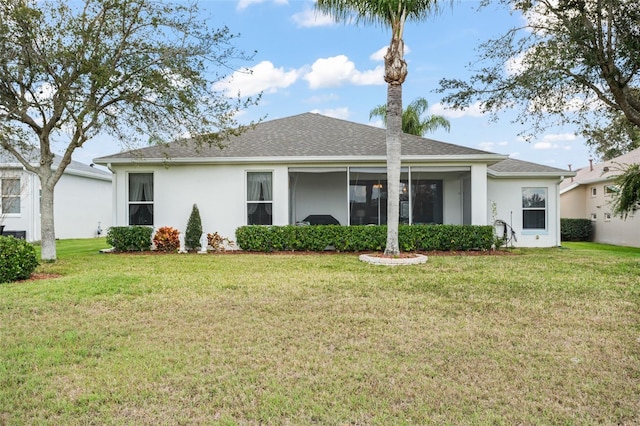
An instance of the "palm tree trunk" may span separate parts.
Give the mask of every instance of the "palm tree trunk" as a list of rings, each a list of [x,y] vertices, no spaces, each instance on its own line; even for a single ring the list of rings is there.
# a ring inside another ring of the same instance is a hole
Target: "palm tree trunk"
[[[402,84],[389,83],[387,94],[387,123],[386,138],[387,160],[387,239],[385,251],[385,255],[396,255],[400,253],[398,237],[399,219],[399,189],[400,185],[401,155],[402,115]]]

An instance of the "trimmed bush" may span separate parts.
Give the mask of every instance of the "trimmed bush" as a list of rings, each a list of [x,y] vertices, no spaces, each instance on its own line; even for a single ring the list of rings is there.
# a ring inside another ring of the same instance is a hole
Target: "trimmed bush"
[[[167,227],[162,227],[157,230],[153,238],[153,242],[155,245],[157,251],[166,252],[176,252],[180,247],[179,235],[179,231],[171,227],[165,226]]]
[[[561,218],[561,241],[592,241],[594,231],[592,222],[590,219],[568,218]]]
[[[4,237],[0,235],[0,283],[12,282],[29,278],[38,265],[38,261],[34,247],[22,239],[17,239],[11,236]]]
[[[332,247],[339,251],[383,251],[386,246],[387,226],[342,226],[338,225],[298,226],[265,226],[253,225],[240,227],[236,231],[236,241],[240,248],[247,251],[271,252],[276,251],[321,251]],[[422,251],[487,250],[491,248],[494,239],[492,226],[448,225],[400,225],[399,230],[399,243],[401,251]]]
[[[111,227],[107,233],[106,239],[107,243],[113,246],[116,251],[126,252],[129,251],[149,251],[151,248],[151,237],[153,232],[153,228],[145,226],[129,226],[127,227]]]
[[[195,250],[201,246],[200,240],[203,232],[201,218],[198,207],[194,203],[191,214],[188,220],[185,233],[185,248],[188,250]]]

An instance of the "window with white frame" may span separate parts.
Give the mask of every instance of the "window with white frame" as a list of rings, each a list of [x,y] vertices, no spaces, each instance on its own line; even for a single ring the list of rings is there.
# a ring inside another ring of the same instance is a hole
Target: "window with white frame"
[[[273,192],[272,183],[272,172],[247,172],[247,225],[272,225]]]
[[[608,222],[611,221],[611,213],[607,212],[608,213],[604,213],[604,221]]]
[[[128,178],[128,207],[129,225],[153,225],[154,221],[154,178],[153,173],[129,173]]]
[[[597,221],[597,214],[595,213],[591,213],[590,216],[591,221]]]
[[[595,187],[591,187],[591,197],[596,197],[597,195],[597,188]]]
[[[1,178],[1,208],[0,212],[3,214],[20,214],[21,210],[21,206],[20,199],[21,195],[20,178]]]
[[[522,195],[523,223],[523,230],[546,230],[547,216],[547,188],[522,188]]]

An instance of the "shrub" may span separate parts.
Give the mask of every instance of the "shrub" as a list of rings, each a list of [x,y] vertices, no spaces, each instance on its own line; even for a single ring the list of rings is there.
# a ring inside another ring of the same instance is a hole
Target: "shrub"
[[[17,239],[11,236],[6,237],[0,236],[0,283],[10,282],[29,278],[38,265],[38,261],[34,247],[22,239]]]
[[[333,246],[337,251],[382,251],[386,247],[387,226],[349,226],[329,225],[307,226],[242,226],[236,230],[236,240],[241,249],[249,251],[261,251],[265,252],[289,250],[294,251],[321,251]],[[494,241],[493,226],[447,225],[400,225],[399,230],[399,243],[401,251],[417,251],[486,250],[490,249]]]
[[[147,251],[151,249],[151,237],[153,232],[153,228],[145,226],[128,226],[126,227],[111,227],[107,233],[106,240],[109,245],[113,246],[116,251]]]
[[[591,241],[593,236],[593,224],[590,219],[568,218],[561,218],[561,241]]]
[[[201,246],[200,240],[203,232],[201,218],[198,207],[194,203],[191,214],[188,220],[185,233],[185,248],[188,250],[195,250]]]
[[[226,245],[233,245],[234,243],[233,241],[227,238],[223,237],[216,232],[212,233],[208,233],[207,236],[208,245],[216,252],[222,252],[226,251]]]
[[[180,247],[179,234],[180,234],[178,230],[171,227],[166,226],[158,229],[155,234],[153,238],[153,242],[155,245],[157,251],[168,252],[173,252],[177,251]]]

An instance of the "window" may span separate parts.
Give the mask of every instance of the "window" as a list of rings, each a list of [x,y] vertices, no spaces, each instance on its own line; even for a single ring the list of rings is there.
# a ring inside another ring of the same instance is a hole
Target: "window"
[[[522,193],[523,223],[523,230],[546,230],[546,208],[547,188],[523,188]]]
[[[619,191],[619,187],[616,185],[605,185],[604,190],[605,195],[608,196],[612,196],[618,193]]]
[[[154,221],[154,207],[153,203],[154,199],[154,181],[152,173],[129,173],[129,202],[128,207],[129,221],[129,225],[153,225]]]
[[[611,221],[611,213],[605,213],[604,216],[604,220],[608,222],[609,221]]]
[[[597,193],[597,188],[595,187],[591,187],[591,197],[596,197]]]
[[[597,221],[597,214],[595,213],[591,213],[590,216],[591,221]]]
[[[21,210],[20,199],[20,178],[5,178],[1,180],[1,210],[2,214],[19,214]]]
[[[272,225],[272,206],[273,202],[272,179],[272,172],[247,172],[247,225]]]

